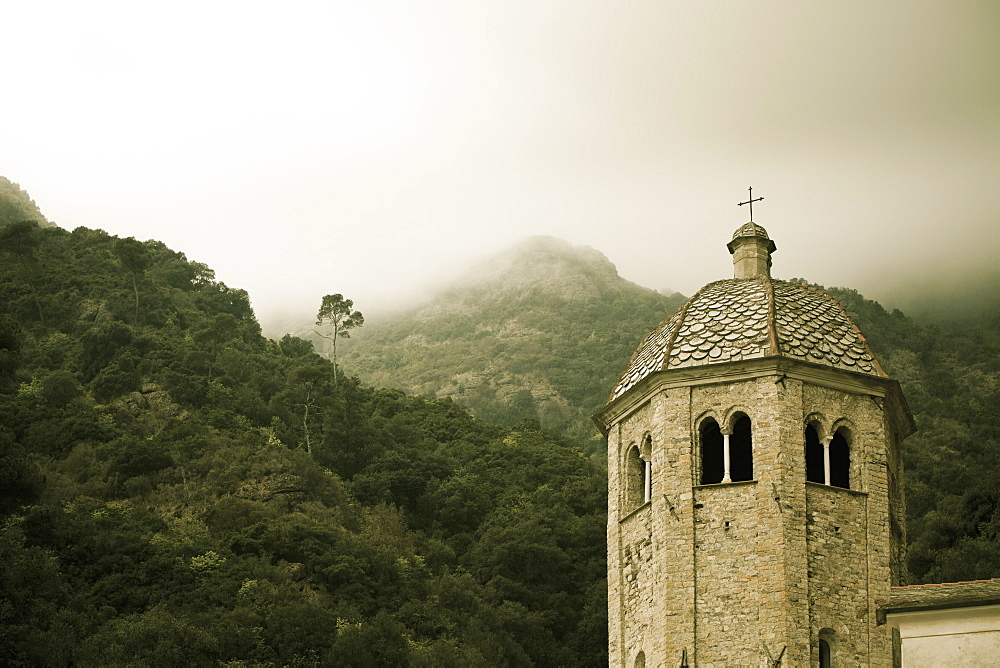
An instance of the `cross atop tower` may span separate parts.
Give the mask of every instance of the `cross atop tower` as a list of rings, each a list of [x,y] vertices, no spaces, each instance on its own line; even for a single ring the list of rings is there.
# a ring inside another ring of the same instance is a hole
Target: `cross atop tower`
[[[764,197],[759,197],[755,199],[752,196],[752,187],[749,188],[750,198],[748,201],[738,203],[739,207],[745,204],[749,204],[750,210],[750,222],[753,222],[752,207],[753,202],[758,201],[762,201]]]

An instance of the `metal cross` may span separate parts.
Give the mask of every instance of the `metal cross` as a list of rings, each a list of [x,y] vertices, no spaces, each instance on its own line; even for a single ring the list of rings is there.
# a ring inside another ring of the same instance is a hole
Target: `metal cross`
[[[762,201],[764,197],[755,198],[757,199],[752,198],[752,187],[749,188],[750,195],[750,199],[747,201],[738,203],[739,207],[745,204],[749,204],[750,210],[750,222],[753,222],[752,211],[752,206],[753,202],[758,201]]]

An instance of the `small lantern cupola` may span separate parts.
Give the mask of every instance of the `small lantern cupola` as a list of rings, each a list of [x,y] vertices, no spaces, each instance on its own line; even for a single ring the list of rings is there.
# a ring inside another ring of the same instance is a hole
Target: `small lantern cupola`
[[[776,250],[776,246],[762,226],[751,222],[742,226],[734,233],[732,241],[726,245],[733,256],[734,268],[734,279],[750,279],[764,276],[770,279],[771,254]]]

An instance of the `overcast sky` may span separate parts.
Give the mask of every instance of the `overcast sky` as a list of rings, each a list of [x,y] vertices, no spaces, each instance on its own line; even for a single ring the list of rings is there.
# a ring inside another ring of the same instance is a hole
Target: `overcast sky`
[[[964,272],[999,272],[1000,254],[1000,4],[996,0],[936,2],[658,2],[357,0],[352,2],[31,2],[4,7],[4,103],[0,109],[0,172],[26,189],[50,220],[69,230],[81,225],[141,239],[156,239],[212,267],[227,285],[248,289],[261,319],[314,314],[324,293],[342,292],[366,313],[459,273],[473,262],[530,235],[549,234],[603,251],[626,278],[648,287],[692,293],[709,281],[732,276],[725,244],[749,214],[739,203],[754,186],[754,217],[777,243],[773,275],[851,287],[890,303],[899,288],[921,291]]]

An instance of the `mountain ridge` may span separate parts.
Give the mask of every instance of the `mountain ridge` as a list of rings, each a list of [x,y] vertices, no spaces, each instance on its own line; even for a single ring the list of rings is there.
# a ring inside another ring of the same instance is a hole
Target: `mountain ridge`
[[[614,264],[602,253],[589,246],[576,246],[556,237],[539,235],[523,239],[471,269],[456,279],[451,288],[446,288],[442,294],[447,295],[462,291],[460,287],[488,289],[499,280],[503,292],[511,292],[528,287],[541,289],[544,293],[574,301],[585,300],[588,296],[587,287],[598,288],[620,277]]]

